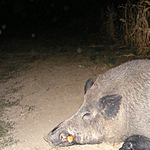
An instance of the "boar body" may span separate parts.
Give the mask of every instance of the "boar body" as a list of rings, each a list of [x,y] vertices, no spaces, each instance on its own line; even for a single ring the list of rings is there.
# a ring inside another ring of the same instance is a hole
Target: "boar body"
[[[150,138],[150,60],[135,60],[123,64],[115,68],[114,68],[99,76],[95,82],[91,78],[86,82],[85,89],[84,102],[78,111],[71,117],[60,124],[51,131],[44,139],[52,146],[70,146],[76,144],[98,144],[102,142],[107,142],[114,143],[123,141],[127,138],[133,135],[142,135]],[[72,138],[72,140],[68,140],[68,136]]]

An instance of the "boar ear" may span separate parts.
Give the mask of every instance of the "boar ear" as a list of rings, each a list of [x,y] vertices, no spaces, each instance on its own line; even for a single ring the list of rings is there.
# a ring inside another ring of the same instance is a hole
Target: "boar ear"
[[[120,107],[122,96],[117,94],[113,94],[115,95],[109,95],[105,96],[100,99],[100,108],[103,109],[103,115],[106,120],[112,119],[111,118],[116,116],[120,108]]]
[[[84,88],[84,94],[86,94],[86,93],[94,83],[94,82],[92,78],[91,78],[87,80]]]

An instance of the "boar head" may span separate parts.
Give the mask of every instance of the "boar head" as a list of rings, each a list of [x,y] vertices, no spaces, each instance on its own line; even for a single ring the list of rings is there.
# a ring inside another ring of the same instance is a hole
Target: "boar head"
[[[108,132],[106,128],[106,121],[110,122],[111,123],[113,118],[116,116],[120,108],[121,100],[121,96],[117,94],[106,95],[101,97],[99,97],[98,91],[95,87],[91,89],[92,86],[98,86],[96,85],[95,85],[92,78],[91,78],[86,82],[85,86],[85,90],[84,101],[81,107],[80,108],[73,116],[61,123],[56,127],[46,136],[43,138],[52,146],[69,146],[77,144],[98,144],[102,142],[107,138],[107,134]]]

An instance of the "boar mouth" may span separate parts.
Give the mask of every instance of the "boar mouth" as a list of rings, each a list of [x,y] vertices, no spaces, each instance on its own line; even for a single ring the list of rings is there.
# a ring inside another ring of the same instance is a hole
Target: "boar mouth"
[[[79,143],[76,142],[76,137],[77,136],[66,133],[61,133],[57,138],[53,138],[51,134],[51,133],[46,136],[44,136],[44,140],[49,143],[50,146],[58,146],[60,147],[71,146]]]

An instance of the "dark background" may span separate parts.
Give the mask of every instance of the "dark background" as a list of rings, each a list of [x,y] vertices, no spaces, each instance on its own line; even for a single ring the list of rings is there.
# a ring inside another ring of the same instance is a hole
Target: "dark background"
[[[124,16],[123,15],[124,10],[118,6],[125,6],[126,0],[121,1],[121,0],[112,1],[110,0],[1,0],[0,3],[0,46],[5,45],[10,41],[25,40],[40,40],[34,43],[40,43],[44,42],[43,45],[45,44],[62,45],[65,43],[73,43],[77,47],[84,42],[89,44],[87,45],[94,44],[101,44],[104,40],[107,41],[108,36],[105,31],[101,32],[103,27],[107,26],[106,25],[108,13],[108,7],[113,9],[116,13],[114,24],[116,37],[121,35],[119,24],[120,25],[119,19]],[[12,51],[11,48],[4,48],[0,51]]]
[[[98,32],[101,25],[105,20],[101,15],[102,11],[106,16],[107,6],[113,4],[116,11],[119,11],[118,8],[119,5],[125,4],[126,1],[122,1],[94,0],[39,0],[1,0],[0,7],[0,23],[2,30],[4,30],[2,26],[3,25],[7,26],[5,30],[14,31],[22,30],[22,32],[26,31],[32,32],[43,31],[48,29],[49,30],[53,31],[59,29],[63,29],[64,32],[68,32],[71,34],[75,34],[83,32],[83,31],[88,32]]]

